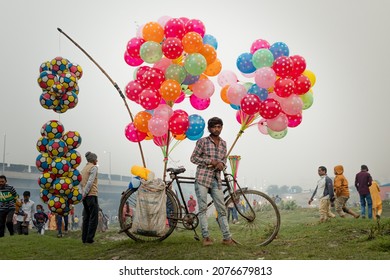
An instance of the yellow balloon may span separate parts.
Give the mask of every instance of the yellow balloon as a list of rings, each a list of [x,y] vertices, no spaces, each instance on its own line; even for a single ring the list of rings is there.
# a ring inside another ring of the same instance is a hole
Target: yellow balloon
[[[303,75],[307,77],[307,79],[308,77],[311,83],[311,87],[313,87],[316,81],[316,77],[314,73],[311,71],[306,69],[303,73]]]

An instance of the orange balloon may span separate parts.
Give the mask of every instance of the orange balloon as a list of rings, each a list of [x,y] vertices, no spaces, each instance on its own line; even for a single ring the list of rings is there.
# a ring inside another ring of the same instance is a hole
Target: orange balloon
[[[160,43],[163,41],[164,37],[164,30],[162,26],[157,22],[147,22],[143,28],[142,32],[142,36],[145,41],[153,41],[159,43]]]
[[[153,138],[153,134],[149,131],[148,130],[147,135],[144,140],[152,140]]]
[[[140,131],[146,133],[149,131],[148,126],[148,122],[152,117],[152,116],[149,112],[143,111],[141,111],[136,114],[134,118],[134,126]]]
[[[205,71],[203,72],[208,76],[216,76],[220,73],[222,69],[222,65],[219,59],[217,57],[216,60],[212,63],[207,66]]]
[[[196,32],[189,32],[185,34],[182,40],[182,44],[185,52],[190,53],[199,53],[203,46],[203,40],[200,34]]]
[[[217,53],[214,48],[210,45],[208,44],[204,44],[202,48],[202,49],[198,52],[204,56],[208,65],[212,64],[216,59],[217,57]]]
[[[227,97],[227,92],[230,86],[231,85],[225,85],[221,90],[220,94],[221,98],[225,103],[230,104],[230,103]]]
[[[185,134],[182,134],[178,135],[173,135],[173,137],[177,140],[183,140],[187,137],[186,136]]]
[[[180,96],[181,92],[181,87],[179,83],[175,80],[171,79],[168,79],[163,82],[160,87],[160,93],[162,97],[165,101],[174,101]]]

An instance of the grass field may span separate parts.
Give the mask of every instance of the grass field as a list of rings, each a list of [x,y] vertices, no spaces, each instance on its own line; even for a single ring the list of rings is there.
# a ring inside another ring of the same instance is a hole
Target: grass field
[[[113,259],[126,260],[215,260],[220,259],[243,260],[256,260],[260,259],[269,260],[390,260],[390,206],[386,204],[382,218],[379,223],[373,220],[348,218],[344,219],[337,217],[326,223],[319,223],[318,209],[301,208],[287,211],[281,211],[282,225],[279,234],[275,240],[265,247],[247,246],[232,246],[228,247],[220,244],[221,236],[214,222],[212,220],[212,236],[216,241],[214,245],[209,247],[202,247],[201,242],[194,240],[192,231],[182,230],[176,231],[165,241],[157,243],[136,243],[124,234],[117,234],[119,228],[114,225],[106,232],[97,234],[95,244],[82,245],[80,231],[71,232],[63,238],[56,238],[56,231],[47,231],[45,235],[39,236],[32,230],[28,236],[8,235],[0,239],[0,259],[5,260],[109,260]]]

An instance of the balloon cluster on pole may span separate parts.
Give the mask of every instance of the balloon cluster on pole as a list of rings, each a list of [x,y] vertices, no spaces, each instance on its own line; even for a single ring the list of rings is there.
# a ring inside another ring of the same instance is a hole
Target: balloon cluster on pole
[[[232,107],[236,112],[236,119],[241,125],[241,133],[250,126],[257,124],[259,131],[263,134],[268,135],[275,139],[280,139],[286,136],[288,128],[294,128],[301,124],[302,120],[302,111],[311,107],[313,103],[313,95],[312,88],[315,83],[315,74],[306,68],[306,60],[300,55],[290,55],[290,51],[287,45],[283,42],[277,42],[271,45],[265,39],[257,39],[252,44],[249,51],[239,55],[236,61],[237,68],[244,77],[254,79],[250,82],[241,82],[233,71],[225,70],[218,75],[218,83],[221,87],[221,99]]]
[[[127,85],[125,90],[127,98],[143,107],[143,111],[138,112],[134,117],[134,121],[127,125],[125,129],[125,135],[130,142],[137,142],[153,139],[154,144],[162,148],[165,159],[173,148],[169,149],[169,143],[175,139],[179,141],[187,138],[194,141],[202,137],[204,132],[205,122],[200,114],[188,114],[185,110],[179,109],[174,110],[173,106],[178,104],[187,98],[193,108],[200,111],[207,109],[210,104],[210,98],[214,93],[215,89],[214,84],[209,78],[218,75],[222,68],[221,62],[217,57],[217,51],[218,44],[215,37],[206,33],[205,25],[199,19],[175,18],[165,16],[156,21],[147,22],[138,29],[137,35],[128,41],[124,57],[125,62],[132,67],[136,67],[134,77]]]
[[[78,94],[79,92],[78,81],[82,76],[83,72],[81,66],[71,62],[67,59],[62,57],[56,57],[41,64],[39,70],[40,73],[37,81],[42,90],[39,100],[42,107],[49,110],[52,110],[57,113],[65,113],[67,110],[72,109],[78,104]]]

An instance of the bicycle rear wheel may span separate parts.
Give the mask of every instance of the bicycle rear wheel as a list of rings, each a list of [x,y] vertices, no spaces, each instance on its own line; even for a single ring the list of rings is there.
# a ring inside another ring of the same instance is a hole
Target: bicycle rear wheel
[[[244,245],[248,245],[263,246],[269,244],[278,234],[280,227],[280,213],[274,201],[267,195],[259,191],[253,190],[244,190],[235,192],[237,200],[232,202],[236,205],[239,214],[238,219],[235,223],[231,222],[229,226],[233,239]],[[226,208],[232,201],[231,197],[226,203]],[[239,202],[243,200],[247,203],[243,204]]]
[[[136,213],[137,201],[137,196],[138,194],[137,189],[130,189],[122,195],[121,199],[118,214],[121,231],[119,232],[124,232],[129,237],[136,241],[142,242],[146,242],[161,241],[165,239],[172,233],[175,228],[177,224],[179,211],[180,211],[173,192],[166,188],[166,225],[165,230],[162,235],[156,236],[152,236],[138,233],[132,231],[132,227],[134,215]]]

